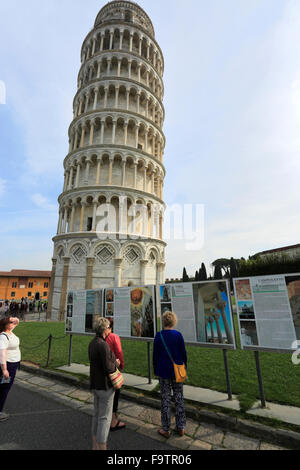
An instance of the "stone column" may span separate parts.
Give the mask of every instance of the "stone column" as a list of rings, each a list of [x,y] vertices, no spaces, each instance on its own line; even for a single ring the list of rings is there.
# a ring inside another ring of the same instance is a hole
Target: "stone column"
[[[84,146],[85,132],[86,129],[85,126],[82,126],[82,131],[80,144],[80,148],[82,148]]]
[[[93,145],[94,133],[95,121],[92,121],[91,124],[90,133],[89,142],[89,146],[92,146]]]
[[[140,100],[141,94],[139,91],[137,94],[137,112],[139,115],[140,111]]]
[[[115,142],[116,132],[116,128],[117,122],[115,118],[113,121],[112,136],[112,143],[114,146]]]
[[[96,41],[96,37],[93,37],[93,42],[92,51],[92,55],[93,57],[95,53]]]
[[[72,188],[72,184],[73,178],[74,168],[72,164],[70,171],[69,178],[68,190],[71,190]]]
[[[144,182],[143,187],[145,193],[147,190],[147,168],[145,165],[144,170]]]
[[[133,33],[130,33],[130,40],[129,51],[132,52],[133,46]]]
[[[113,163],[113,157],[110,157],[109,160],[109,179],[108,184],[111,185],[112,185],[112,179]]]
[[[137,189],[137,169],[138,163],[136,162],[134,162],[134,187],[133,185],[134,189]]]
[[[136,127],[135,143],[135,148],[138,148],[138,144],[139,130],[139,124],[137,124]]]
[[[118,108],[119,102],[119,87],[116,87],[115,90],[115,108]]]
[[[159,263],[157,263],[157,283],[159,284],[163,284],[164,282],[164,275],[165,263],[163,262]]]
[[[122,287],[122,264],[123,260],[122,258],[118,258],[116,259],[115,260],[115,287]]]
[[[124,145],[127,146],[128,132],[128,121],[125,121],[124,128]]]
[[[64,183],[63,192],[66,192],[68,187],[68,183],[69,171],[67,170],[64,175],[65,176]]]
[[[62,220],[62,210],[60,207],[59,212],[59,219],[57,229],[57,235],[61,234],[60,233],[61,224]]]
[[[52,261],[52,270],[50,284],[48,300],[47,314],[46,318],[48,319],[46,320],[51,320],[51,314],[53,302],[54,287],[54,283],[56,275],[56,268],[57,260],[53,258]]]
[[[104,51],[103,50],[104,36],[105,36],[102,32],[101,37],[100,48],[100,52]]]
[[[95,232],[96,230],[96,220],[98,204],[98,201],[93,201],[93,214],[92,231]]]
[[[101,119],[101,129],[100,144],[103,145],[104,141],[104,136],[105,120],[103,119]]]
[[[74,229],[74,220],[76,207],[75,203],[72,203],[71,217],[70,224],[69,232],[72,233],[73,233]]]
[[[120,32],[120,50],[124,49],[123,48],[123,40],[124,32],[122,29]]]
[[[121,59],[118,59],[118,77],[120,77],[121,73]]]
[[[101,61],[98,62],[97,75],[97,79],[99,79],[101,74]]]
[[[81,203],[81,208],[80,225],[80,232],[83,232],[83,226],[84,222],[85,212],[86,203],[84,202]]]
[[[129,110],[130,102],[130,89],[127,89],[126,92],[126,107],[127,111]]]
[[[64,265],[63,270],[62,283],[62,287],[60,299],[59,312],[59,316],[58,320],[60,321],[64,321],[65,319],[66,300],[67,292],[68,278],[69,270],[70,258],[68,257],[63,257]]]
[[[95,262],[95,258],[89,257],[87,257],[86,260],[86,278],[85,289],[88,290],[92,289],[93,287],[93,270]]]
[[[91,162],[91,160],[87,159],[86,164],[86,168],[85,179],[84,181],[85,185],[88,185],[89,179],[89,174]]]
[[[97,109],[97,105],[98,97],[99,90],[100,89],[96,88],[94,90],[95,95],[94,100],[93,110],[96,110]]]
[[[107,108],[108,90],[108,87],[105,87],[105,91],[104,102],[104,108]]]
[[[125,157],[122,161],[123,165],[122,172],[122,186],[124,187],[126,184],[126,159]]]
[[[110,42],[109,49],[112,50],[113,48],[113,38],[114,32],[112,31],[110,31]]]
[[[100,185],[101,166],[102,161],[102,157],[98,157],[97,160],[97,170],[96,181],[96,185]]]
[[[86,100],[84,113],[86,113],[88,109],[89,101],[89,94],[87,93],[86,93],[85,97],[86,95]]]
[[[142,260],[140,261],[141,271],[141,284],[142,286],[146,285],[146,269],[148,262],[148,260]]]
[[[80,175],[81,167],[81,163],[78,163],[77,166],[76,178],[75,187],[78,188],[80,183]]]

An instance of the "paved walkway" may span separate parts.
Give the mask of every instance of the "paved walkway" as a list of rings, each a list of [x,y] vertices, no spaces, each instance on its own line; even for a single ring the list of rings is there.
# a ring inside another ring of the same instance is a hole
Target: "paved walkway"
[[[201,415],[205,417],[204,421],[191,412],[188,414],[196,417],[187,419],[186,433],[185,437],[179,437],[173,432],[167,443],[172,447],[183,450],[287,450],[290,437],[300,441],[300,436],[290,431],[282,431],[285,435],[286,447],[282,445],[275,445],[276,435],[272,444],[270,442],[266,426],[252,423],[252,430],[255,437],[249,437],[242,432],[243,429],[249,431],[251,424],[231,417],[226,417],[228,426],[222,422],[222,426],[213,423],[223,420],[221,414],[205,411]],[[16,380],[19,385],[26,384],[44,393],[50,393],[54,399],[62,400],[70,406],[81,410],[92,416],[93,410],[93,394],[88,390],[81,388],[78,382],[74,381],[74,384],[62,382],[57,377],[51,378],[41,376],[39,369],[25,367],[19,372]],[[128,428],[140,434],[145,435],[162,442],[166,442],[164,438],[156,434],[161,424],[160,411],[158,407],[159,401],[152,398],[144,399],[138,395],[130,398],[130,392],[124,390],[121,394],[119,409],[119,416],[121,420],[126,422]],[[143,379],[132,376],[125,375],[127,386],[136,381],[136,388],[142,389],[149,386]],[[72,369],[80,369],[82,374],[82,366],[78,367],[73,364]],[[172,430],[175,426],[175,418],[172,417]],[[229,429],[230,422],[237,431]],[[155,381],[152,386],[156,385]]]

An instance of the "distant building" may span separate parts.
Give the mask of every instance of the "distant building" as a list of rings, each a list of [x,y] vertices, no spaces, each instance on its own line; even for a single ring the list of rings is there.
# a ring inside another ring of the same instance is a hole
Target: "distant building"
[[[284,255],[289,257],[292,258],[300,257],[300,244],[295,244],[297,245],[292,245],[284,247],[269,250],[261,252],[258,253],[253,256],[253,258],[261,257],[262,258],[269,256],[280,256]]]
[[[9,271],[11,272],[0,272],[0,300],[14,300],[18,301],[23,298],[41,300],[47,300],[49,292],[51,276],[51,271],[14,270]]]

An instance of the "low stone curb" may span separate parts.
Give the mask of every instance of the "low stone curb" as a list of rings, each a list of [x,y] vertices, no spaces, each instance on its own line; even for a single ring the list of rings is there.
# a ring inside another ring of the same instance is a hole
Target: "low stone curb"
[[[220,412],[203,409],[203,410],[196,408],[189,404],[186,404],[186,413],[187,417],[202,423],[214,425],[227,431],[242,434],[251,438],[260,439],[267,443],[273,444],[297,450],[300,450],[300,434],[294,431],[271,427],[260,423],[246,420],[242,418],[231,416]],[[36,375],[53,379],[71,386],[75,386],[89,391],[89,381],[74,376],[37,367],[32,366],[27,364],[21,363],[21,370]],[[139,393],[133,392],[124,388],[122,391],[122,395],[126,400],[141,404],[152,408],[160,410],[161,406],[160,400],[153,397],[146,396]]]

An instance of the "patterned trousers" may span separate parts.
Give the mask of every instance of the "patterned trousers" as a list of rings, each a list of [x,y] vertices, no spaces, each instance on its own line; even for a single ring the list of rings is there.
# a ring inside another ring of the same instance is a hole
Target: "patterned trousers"
[[[186,418],[184,405],[183,388],[183,384],[179,383],[176,383],[175,379],[164,379],[160,378],[161,404],[161,413],[162,427],[164,431],[169,431],[171,418],[170,414],[171,400],[171,393],[172,389],[175,402],[176,424],[177,429],[181,430],[185,429],[186,423]]]

